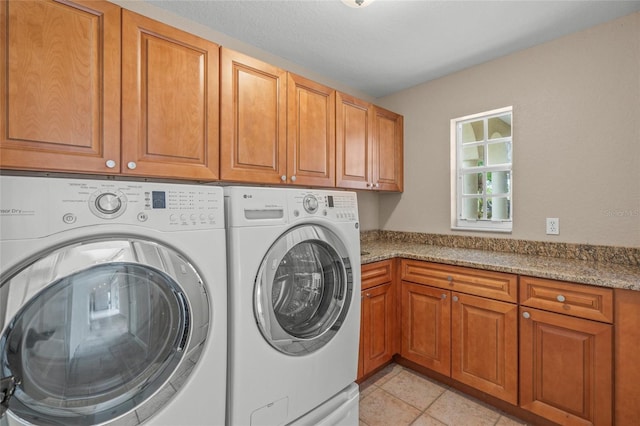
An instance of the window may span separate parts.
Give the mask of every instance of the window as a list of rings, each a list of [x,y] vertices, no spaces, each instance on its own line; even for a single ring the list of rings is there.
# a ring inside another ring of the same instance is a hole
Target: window
[[[512,232],[512,188],[513,184],[512,167],[513,146],[512,131],[512,107],[500,109],[472,115],[451,120],[451,155],[452,229]]]

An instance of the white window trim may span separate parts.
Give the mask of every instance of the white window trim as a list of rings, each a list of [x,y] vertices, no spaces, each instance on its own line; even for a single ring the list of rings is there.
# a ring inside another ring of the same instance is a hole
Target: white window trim
[[[506,107],[452,119],[450,122],[450,159],[451,163],[450,168],[451,198],[451,230],[477,231],[511,233],[513,225],[513,159],[510,170],[511,176],[511,220],[479,220],[461,219],[460,214],[462,195],[461,197],[462,186],[458,166],[458,158],[462,155],[459,151],[457,136],[457,125],[462,122],[470,121],[474,121],[479,118],[501,115],[505,113],[511,113],[513,119],[513,106]],[[511,141],[513,150],[513,122],[512,123]],[[493,165],[485,168],[492,169]]]

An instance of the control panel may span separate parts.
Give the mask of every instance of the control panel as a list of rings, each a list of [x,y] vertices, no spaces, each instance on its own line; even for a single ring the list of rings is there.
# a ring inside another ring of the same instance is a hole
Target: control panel
[[[289,205],[290,212],[292,216],[291,219],[310,217],[317,216],[339,221],[358,221],[357,199],[355,193],[351,192],[329,191],[317,190],[319,191],[301,191],[293,195]]]
[[[2,197],[0,208],[3,238],[13,234],[20,234],[15,238],[25,238],[29,236],[40,236],[78,227],[106,224],[137,225],[163,231],[191,230],[224,228],[224,200],[221,188],[203,185],[113,181],[108,180],[72,179],[37,177],[2,176]]]

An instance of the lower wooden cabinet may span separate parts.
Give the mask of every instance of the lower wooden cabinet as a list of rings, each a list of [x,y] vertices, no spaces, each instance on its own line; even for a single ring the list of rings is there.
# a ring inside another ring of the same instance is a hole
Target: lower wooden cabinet
[[[611,425],[613,421],[613,315],[613,291],[609,289],[530,277],[521,277],[520,282],[520,407],[560,424],[583,425]]]
[[[393,290],[393,264],[381,262],[363,266],[363,291],[360,377],[389,361],[396,352],[414,368],[423,367],[436,373],[435,377],[466,389],[472,388],[495,403],[502,404],[517,415],[530,416],[533,422],[551,422],[564,425],[636,425],[640,411],[638,403],[640,372],[635,351],[640,343],[640,292],[624,290],[614,290],[601,287],[404,259],[398,262],[397,289]],[[393,345],[393,326],[394,292],[397,300],[399,344]],[[614,379],[614,364],[618,372]],[[614,401],[614,385],[617,393]]]
[[[518,385],[517,340],[517,305],[409,282],[402,281],[402,347],[400,353],[402,357],[515,405],[517,404]]]
[[[638,350],[640,346],[640,291],[621,289],[614,289],[615,313],[614,359],[615,383],[614,417],[616,426],[632,426],[637,425],[640,418],[640,362],[638,362]]]
[[[394,260],[362,265],[361,320],[360,349],[358,379],[362,378],[390,361],[395,353],[394,343],[395,315],[395,287],[393,283]]]
[[[460,293],[453,293],[452,298],[451,345],[451,378],[515,405],[518,403],[518,352],[517,305]]]
[[[402,337],[400,355],[404,358],[444,375],[450,375],[450,365],[451,302],[450,291],[404,281],[401,281],[401,331]]]

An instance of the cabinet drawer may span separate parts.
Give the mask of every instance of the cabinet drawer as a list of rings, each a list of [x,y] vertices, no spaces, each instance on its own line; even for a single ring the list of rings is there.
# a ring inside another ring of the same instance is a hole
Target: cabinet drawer
[[[613,291],[610,289],[586,285],[553,280],[520,276],[520,305],[532,307],[582,318],[611,323],[613,322]]]
[[[439,287],[488,298],[517,303],[517,276],[512,274],[473,269],[469,268],[445,265],[434,263],[403,259],[401,265],[402,280]]]
[[[393,273],[393,260],[388,260],[367,264],[361,265],[361,284],[363,290],[369,288],[388,282],[392,281]]]

